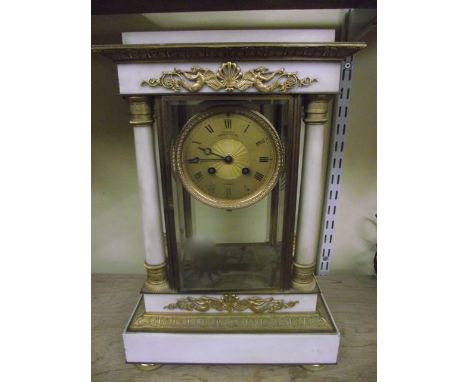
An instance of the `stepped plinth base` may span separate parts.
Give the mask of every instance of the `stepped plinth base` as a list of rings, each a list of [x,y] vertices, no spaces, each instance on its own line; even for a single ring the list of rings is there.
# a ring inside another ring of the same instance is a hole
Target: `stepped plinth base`
[[[174,363],[195,364],[336,364],[340,339],[340,335],[323,297],[319,291],[316,300],[316,306],[309,305],[310,309],[295,307],[276,305],[273,312],[255,313],[247,309],[240,311],[218,311],[212,308],[205,312],[200,312],[195,309],[187,312],[187,305],[179,305],[177,310],[174,305],[159,311],[146,311],[143,297],[139,301],[123,334],[127,362],[138,364],[170,364]],[[294,301],[294,293],[289,296]],[[223,300],[222,293],[218,299]]]

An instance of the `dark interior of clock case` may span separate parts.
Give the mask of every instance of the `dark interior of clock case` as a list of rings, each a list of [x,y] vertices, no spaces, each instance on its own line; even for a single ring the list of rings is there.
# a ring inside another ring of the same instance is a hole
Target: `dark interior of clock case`
[[[163,196],[165,203],[165,224],[171,285],[183,292],[218,291],[280,290],[287,289],[295,226],[297,185],[297,151],[300,123],[297,127],[297,99],[290,96],[199,96],[195,97],[167,96],[156,100],[156,108],[160,110],[158,124],[158,146],[161,163],[160,172]],[[170,169],[170,148],[186,122],[194,115],[216,105],[235,105],[247,107],[264,115],[276,129],[286,150],[285,167],[275,188],[262,200],[248,207],[230,210],[220,209],[203,204],[188,193],[177,176]]]

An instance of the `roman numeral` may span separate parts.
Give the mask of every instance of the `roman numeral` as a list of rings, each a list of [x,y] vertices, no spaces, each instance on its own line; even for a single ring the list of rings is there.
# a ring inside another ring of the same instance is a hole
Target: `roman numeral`
[[[262,179],[263,181],[264,175],[258,172],[256,172],[254,176],[256,180],[260,182]]]
[[[249,124],[245,127],[244,132],[245,133],[246,133],[250,126],[250,124]]]
[[[265,143],[265,139],[263,139],[261,140],[256,142],[257,147],[258,146],[264,143]]]
[[[198,172],[194,174],[194,176],[195,180],[199,182],[200,181],[202,180],[204,176],[203,175],[201,171],[198,171]]]
[[[214,184],[210,184],[207,189],[209,193],[213,193],[212,194],[214,193],[216,188]]]
[[[224,119],[225,128],[228,129],[232,129],[232,120],[230,119]]]
[[[209,133],[214,133],[214,129],[210,126],[212,125],[208,125],[204,127],[208,130]]]
[[[226,188],[225,190],[226,196],[227,198],[231,197],[231,188]]]
[[[269,162],[270,160],[270,158],[268,157],[262,156],[260,157],[259,158],[259,162]]]

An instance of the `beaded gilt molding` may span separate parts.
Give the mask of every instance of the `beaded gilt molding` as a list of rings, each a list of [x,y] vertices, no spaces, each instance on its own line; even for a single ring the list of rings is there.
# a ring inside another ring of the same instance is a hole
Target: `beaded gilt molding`
[[[195,66],[187,71],[181,69],[175,68],[171,71],[163,72],[159,78],[153,78],[142,81],[141,86],[162,87],[177,92],[184,89],[190,92],[199,92],[205,85],[215,91],[225,90],[230,93],[235,90],[245,91],[254,87],[259,93],[285,92],[296,87],[307,87],[318,80],[307,77],[300,79],[297,72],[287,72],[282,68],[271,72],[268,68],[262,66],[243,72],[239,66],[235,63],[229,61],[222,64],[216,72],[210,69],[202,68]]]
[[[227,294],[220,298],[217,298],[205,296],[195,298],[191,297],[182,298],[171,304],[164,307],[164,309],[189,311],[206,312],[212,309],[219,312],[243,312],[247,310],[250,310],[255,313],[272,313],[276,311],[293,307],[299,302],[297,301],[287,301],[275,299],[271,297],[263,298],[256,296],[242,299],[238,296],[233,294]]]
[[[340,61],[366,47],[366,43],[354,42],[329,42],[325,43],[233,43],[225,44],[221,43],[207,44],[124,44],[93,45],[92,49],[93,53],[101,54],[118,63],[178,62],[221,61],[227,60],[236,61],[253,61],[266,60],[271,61],[275,60],[284,61]]]

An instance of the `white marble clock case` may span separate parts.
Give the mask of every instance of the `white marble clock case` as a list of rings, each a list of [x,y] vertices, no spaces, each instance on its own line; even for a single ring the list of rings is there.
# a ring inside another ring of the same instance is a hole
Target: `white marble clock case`
[[[287,72],[298,72],[302,78],[308,77],[318,80],[309,87],[294,87],[288,94],[338,94],[340,84],[340,61],[366,45],[333,43],[336,33],[332,30],[269,30],[223,31],[214,31],[131,32],[123,34],[123,45],[94,47],[94,51],[111,58],[117,63],[120,95],[157,95],[172,94],[173,90],[160,87],[141,86],[142,82],[176,68],[187,71],[196,66],[217,71],[223,62],[232,61],[244,72],[264,65],[274,71],[284,67]],[[275,294],[257,296],[299,301],[290,313],[281,313],[285,318],[289,314],[315,315],[318,305],[327,318],[331,328],[328,332],[311,331],[295,332],[281,332],[277,330],[257,332],[216,332],[154,330],[132,331],[131,324],[137,314],[142,311],[149,314],[167,312],[163,307],[187,295],[175,293],[143,293],[134,310],[123,334],[126,359],[128,363],[144,364],[187,363],[218,364],[333,364],[337,362],[340,333],[318,287],[311,292],[301,293],[291,290]],[[159,209],[157,182],[154,178],[155,168],[151,150],[152,127],[148,125],[135,130],[138,170],[143,212],[143,225],[146,263],[156,265],[164,261],[162,246],[162,226],[158,219]],[[303,186],[307,190],[308,200],[300,202],[307,211],[307,221],[302,226],[312,230],[319,226],[321,216],[320,181],[310,176]],[[306,157],[304,162],[309,171],[315,172],[321,166],[320,151],[326,149],[323,145],[323,123],[312,130],[305,143],[320,154]],[[298,231],[298,244],[301,253],[309,252],[309,257],[315,256],[313,249],[317,247],[318,234],[302,234]],[[195,59],[166,59],[166,54],[178,58],[185,57],[184,47],[176,44],[187,44],[192,51],[199,46],[207,52],[200,62]],[[244,42],[253,48],[259,44],[263,53],[276,52],[269,56],[251,60],[243,46]],[[219,57],[218,53],[222,50],[226,53],[230,48],[231,43],[234,51],[241,53],[239,57]],[[206,86],[197,93],[214,93],[212,89]],[[218,48],[202,44],[218,44]],[[252,87],[246,93],[258,91]],[[146,57],[157,58],[145,62]],[[259,317],[263,314],[249,313]],[[188,312],[177,312],[182,316]],[[212,313],[198,313],[205,316]]]

